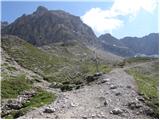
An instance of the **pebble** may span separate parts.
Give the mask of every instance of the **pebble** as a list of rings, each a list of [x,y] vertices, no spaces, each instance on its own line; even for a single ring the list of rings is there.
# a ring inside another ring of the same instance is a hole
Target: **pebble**
[[[114,94],[117,96],[122,95],[120,94],[122,93],[118,92]]]
[[[132,86],[128,85],[125,87],[131,89],[131,87]]]
[[[106,99],[104,102],[105,107],[106,106],[108,105],[108,101]]]
[[[110,112],[110,113],[115,115],[122,114],[124,112],[119,108],[115,108],[111,111]]]
[[[141,97],[140,97],[136,99],[140,100],[138,101],[145,102],[145,99]]]
[[[109,82],[111,80],[107,78],[108,79],[104,79],[100,82],[102,83]]]
[[[142,105],[133,101],[128,103],[128,107],[133,110],[134,109],[142,107]]]
[[[118,87],[114,85],[112,85],[111,84],[110,89],[116,89]]]
[[[82,116],[83,119],[87,119],[87,116]]]
[[[74,103],[73,103],[69,104],[72,106],[70,107],[75,107],[79,105]]]

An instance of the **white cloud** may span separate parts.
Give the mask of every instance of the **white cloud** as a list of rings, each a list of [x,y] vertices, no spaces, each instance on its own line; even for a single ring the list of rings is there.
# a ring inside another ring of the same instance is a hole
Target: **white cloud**
[[[127,16],[133,20],[131,21],[133,21],[137,14],[140,10],[143,10],[147,12],[152,13],[155,9],[157,7],[158,1],[156,0],[114,0],[113,4],[110,9],[103,10],[99,8],[93,8],[88,11],[82,16],[81,17],[82,21],[91,27],[96,33],[97,34],[102,34],[107,32],[111,33],[112,31],[121,27],[124,26],[124,21],[121,19],[117,17],[120,16]]]

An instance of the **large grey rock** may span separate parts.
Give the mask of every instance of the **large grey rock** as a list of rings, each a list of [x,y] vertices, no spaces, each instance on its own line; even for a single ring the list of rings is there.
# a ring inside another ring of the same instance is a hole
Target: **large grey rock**
[[[15,101],[11,101],[13,102],[9,102],[7,105],[10,109],[14,109],[17,110],[21,108],[22,108],[23,105],[19,102]]]

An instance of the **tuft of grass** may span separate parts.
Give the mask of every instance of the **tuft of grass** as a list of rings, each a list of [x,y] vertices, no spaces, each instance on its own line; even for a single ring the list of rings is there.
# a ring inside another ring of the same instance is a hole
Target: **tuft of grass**
[[[1,97],[2,99],[9,98],[16,98],[22,91],[27,90],[31,88],[31,82],[27,79],[26,79],[25,75],[20,75],[13,78],[7,78],[6,80],[2,80],[1,83]]]

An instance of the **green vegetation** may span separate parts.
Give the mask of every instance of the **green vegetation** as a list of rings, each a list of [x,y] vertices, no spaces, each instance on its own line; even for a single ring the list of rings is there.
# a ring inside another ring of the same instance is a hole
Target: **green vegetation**
[[[119,62],[113,65],[115,67],[121,67],[122,68],[127,65],[139,63],[147,62],[155,60],[157,60],[157,58],[149,57],[129,57],[131,58],[126,58],[121,62]]]
[[[10,78],[5,79],[7,80],[2,80],[1,83],[1,95],[2,99],[9,98],[16,98],[22,91],[27,90],[31,88],[31,83],[27,78],[26,80],[25,75],[21,75],[17,76],[13,78],[14,77]]]
[[[159,115],[159,95],[158,97],[159,93],[158,91],[159,87],[158,89],[159,75],[159,66],[158,68],[159,63],[157,62],[152,63],[154,64],[149,64],[146,66],[142,67],[138,67],[132,68],[126,71],[130,74],[133,75],[136,81],[138,88],[139,92],[144,95],[144,98],[145,96],[147,102],[146,102],[152,109],[153,107],[154,113],[153,117],[158,117]]]
[[[92,59],[92,53],[88,48],[83,45],[79,43],[75,43],[67,46],[59,44],[56,44],[46,49],[49,52],[45,52],[24,41],[20,39],[15,37],[10,37],[12,38],[2,38],[2,46],[5,51],[16,61],[22,66],[35,72],[42,76],[46,81],[53,82],[61,82],[68,81],[75,82],[83,80],[88,74],[94,74],[96,71],[96,67],[94,62]],[[99,65],[99,71],[102,72],[109,72],[110,68],[103,62],[102,61]]]
[[[34,108],[40,107],[44,105],[48,104],[54,101],[56,98],[55,94],[44,91],[40,89],[38,89],[36,95],[31,98],[31,100],[23,105],[23,108],[19,109],[21,110],[16,110],[12,111],[9,115],[5,116],[5,118],[12,119],[17,118],[23,115],[28,111]]]
[[[156,60],[158,58],[146,57],[130,57],[132,58],[128,58],[123,61],[126,63],[132,63],[141,62],[145,62],[153,60]]]
[[[24,104],[24,107],[27,108],[31,108],[43,106],[43,105],[48,104],[54,101],[56,97],[53,93],[50,93],[46,91],[39,89],[36,94],[36,95],[32,97],[32,99],[28,102]]]

